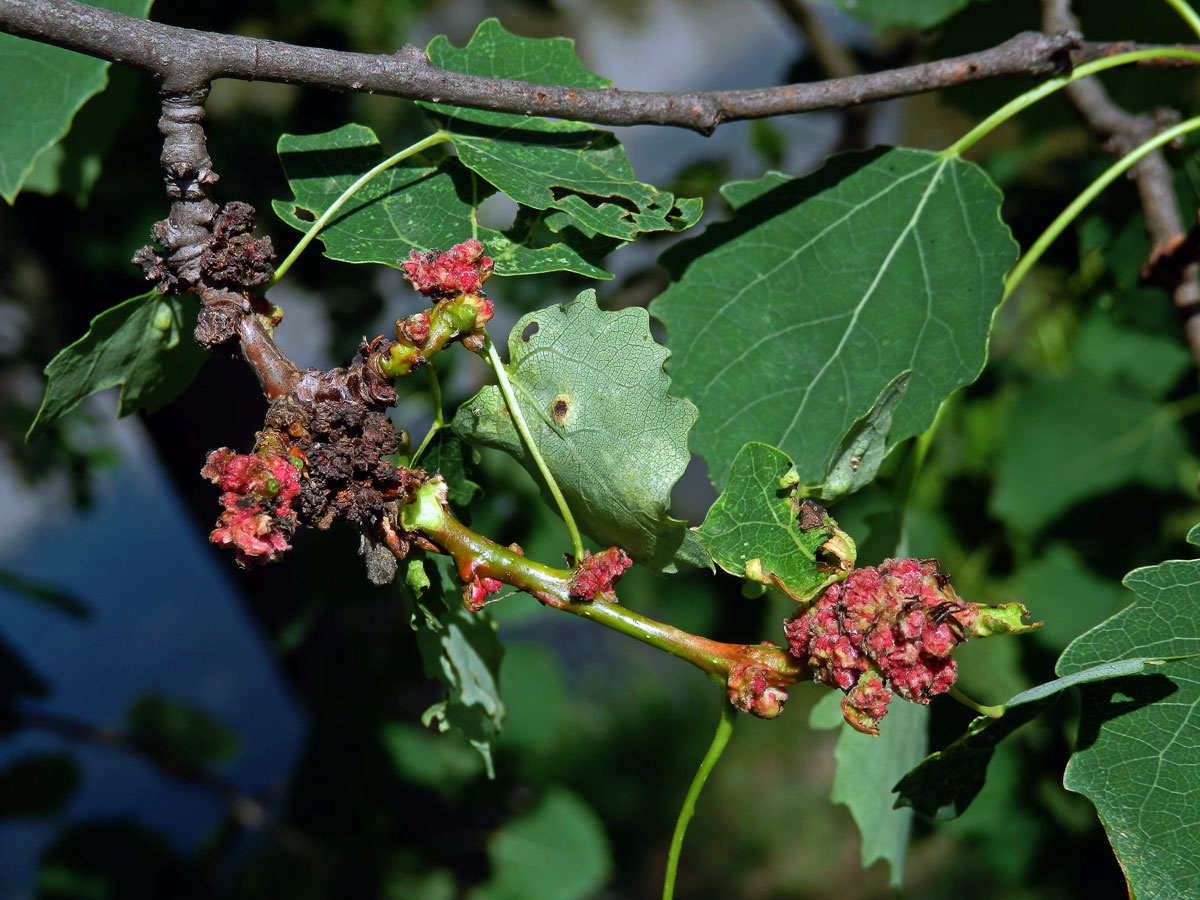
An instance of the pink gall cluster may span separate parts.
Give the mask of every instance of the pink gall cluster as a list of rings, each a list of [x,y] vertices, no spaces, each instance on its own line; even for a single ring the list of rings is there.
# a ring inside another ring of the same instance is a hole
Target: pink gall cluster
[[[737,708],[761,718],[774,718],[781,714],[788,695],[781,687],[770,683],[767,669],[753,664],[736,664],[731,668],[727,681],[727,690],[730,703]]]
[[[594,554],[585,550],[581,559],[577,565],[569,586],[569,593],[573,600],[593,600],[602,595],[612,593],[615,585],[622,575],[632,564],[630,557],[620,547],[612,547]]]
[[[497,579],[473,573],[470,580],[465,583],[464,590],[464,605],[469,611],[476,612],[481,611],[488,602],[489,595],[499,592],[503,587],[503,582]]]
[[[893,693],[909,701],[924,704],[950,689],[956,678],[956,666],[950,654],[964,639],[978,615],[977,606],[961,602],[934,560],[897,559],[853,571],[844,582],[831,586],[805,612],[784,624],[791,654],[809,663],[816,681],[841,689],[846,695],[841,704],[847,722],[860,731],[874,735]]]
[[[482,284],[492,273],[494,266],[493,259],[483,255],[483,244],[477,240],[471,239],[454,246],[448,251],[412,251],[408,260],[402,264],[406,279],[410,281],[419,292],[427,296],[453,297],[459,294],[477,294],[482,288]]]
[[[223,511],[210,538],[211,543],[235,549],[239,565],[247,567],[259,562],[273,562],[290,547],[288,541],[296,527],[297,517],[290,504],[300,491],[299,473],[295,465],[286,457],[267,458],[256,454],[238,454],[227,448],[221,448],[210,453],[200,475],[221,486]]]

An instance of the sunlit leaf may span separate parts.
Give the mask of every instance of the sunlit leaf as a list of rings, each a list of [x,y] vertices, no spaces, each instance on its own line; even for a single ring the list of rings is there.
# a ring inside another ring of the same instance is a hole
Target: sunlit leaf
[[[546,222],[556,232],[570,224],[589,236],[597,233],[628,242],[644,232],[681,230],[697,221],[700,211],[699,200],[677,201],[673,195],[637,181],[624,149],[612,134],[578,122],[551,121],[537,117],[422,103],[443,129],[450,132],[461,162],[518,203],[538,210],[555,210],[564,215]],[[572,87],[606,87],[610,82],[588,71],[575,57],[572,40],[523,38],[506,31],[496,19],[483,21],[465,48],[456,48],[443,36],[432,40],[427,51],[431,61],[444,69],[481,76],[527,80]]]
[[[581,528],[602,545],[622,546],[634,560],[656,569],[671,567],[676,559],[703,565],[704,555],[683,522],[669,517],[670,491],[688,464],[687,432],[696,417],[692,404],[667,394],[671,382],[662,370],[667,351],[651,339],[647,313],[638,307],[609,312],[598,309],[594,291],[588,290],[570,303],[527,314],[515,324],[509,339],[508,375],[535,441]],[[453,421],[454,431],[465,440],[508,452],[541,481],[497,386],[487,386],[460,408]]]
[[[612,277],[595,263],[604,252],[578,252],[562,238],[547,244],[531,244],[527,226],[515,240],[496,230],[477,226],[474,217],[480,203],[495,191],[452,158],[434,162],[415,158],[384,171],[361,188],[319,234],[328,258],[357,263],[372,262],[397,267],[414,250],[445,249],[473,236],[483,242],[500,275],[522,275],[564,270],[595,278]],[[353,123],[320,135],[281,135],[277,149],[295,199],[273,201],[273,209],[284,222],[304,232],[363,174],[387,158],[373,130]]]
[[[737,450],[751,439],[778,447],[793,460],[803,483],[821,482],[845,436],[898,377],[910,370],[906,393],[894,405],[885,451],[927,427],[947,394],[976,378],[983,364],[992,314],[1002,295],[1002,279],[1017,249],[998,213],[1001,195],[983,172],[971,163],[919,150],[880,148],[831,158],[819,171],[800,179],[772,173],[757,181],[727,185],[723,192],[735,209],[733,216],[663,256],[673,282],[650,308],[667,325],[675,390],[700,408],[691,446],[707,460],[714,483],[721,487]]]
[[[808,599],[839,578],[853,563],[852,555],[841,567],[837,558],[821,548],[835,535],[835,523],[817,507],[813,507],[811,524],[803,522],[794,484],[785,488],[783,481],[792,468],[791,460],[775,448],[752,442],[745,446],[734,461],[725,490],[710,509],[698,532],[702,542],[717,564],[731,573],[768,585],[778,585],[795,599]]]

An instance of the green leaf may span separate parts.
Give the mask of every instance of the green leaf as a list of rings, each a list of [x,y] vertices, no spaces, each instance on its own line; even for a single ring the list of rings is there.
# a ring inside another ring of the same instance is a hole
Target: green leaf
[[[48,381],[42,405],[26,437],[33,441],[52,422],[72,411],[87,395],[121,384],[119,415],[124,416],[140,408],[152,412],[174,399],[191,383],[208,355],[191,338],[199,305],[193,296],[163,296],[153,289],[110,308],[93,319],[87,333],[58,353],[45,369]]]
[[[1191,825],[1200,819],[1200,779],[1196,775],[1197,710],[1200,705],[1200,577],[1200,560],[1177,560],[1131,571],[1123,581],[1136,595],[1131,606],[1077,638],[1061,655],[1055,671],[1065,677],[1095,666],[1136,657],[1191,657],[1163,665],[1155,674],[1130,676],[1085,686],[1077,744],[1064,776],[1064,787],[1087,796],[1094,803],[1128,881],[1132,897],[1186,899],[1200,897],[1200,833]],[[1188,534],[1189,543],[1200,545],[1199,525]]]
[[[891,786],[927,753],[928,707],[898,700],[892,703],[878,736],[863,735],[845,724],[839,706],[843,694],[834,690],[821,700],[811,713],[810,724],[816,728],[841,727],[835,753],[837,769],[831,794],[831,802],[844,804],[849,810],[861,834],[861,859],[864,869],[881,858],[890,866],[889,884],[896,888],[902,885],[912,820],[912,810],[894,808]]]
[[[825,477],[845,436],[904,372],[911,371],[904,395],[894,403],[885,453],[906,437],[926,430],[945,396],[977,376],[984,362],[992,314],[1002,295],[1002,280],[1017,249],[999,215],[1000,193],[979,168],[963,160],[912,149],[878,148],[869,152],[834,156],[817,172],[796,180],[774,173],[756,181],[727,185],[723,192],[735,209],[733,217],[663,255],[673,282],[650,308],[666,325],[673,354],[670,369],[678,393],[691,399],[701,411],[691,446],[706,459],[715,485],[722,487],[731,462],[743,444],[754,439],[777,447],[794,460],[802,483],[818,483]]]
[[[1064,378],[1044,377],[1035,380],[1022,391],[998,451],[994,487],[989,506],[992,513],[1018,531],[1034,535],[1077,502],[1132,482],[1166,490],[1176,485],[1176,467],[1186,450],[1186,440],[1179,425],[1158,402],[1099,381],[1083,369],[1076,369]]]
[[[906,26],[925,29],[938,25],[969,4],[973,0],[829,0],[832,4],[841,8],[855,17],[869,22],[876,31],[882,31],[895,26]]]
[[[691,403],[668,395],[669,380],[662,368],[668,352],[652,340],[647,312],[637,307],[608,312],[598,309],[595,292],[588,289],[567,305],[558,305],[522,316],[511,331],[506,369],[537,446],[583,530],[603,546],[617,545],[649,568],[670,570],[677,559],[702,565],[704,556],[683,522],[668,516],[671,489],[688,464],[687,436],[696,414]],[[452,423],[455,433],[469,442],[500,449],[517,459],[541,482],[497,386],[487,386],[459,409]]]
[[[458,728],[484,759],[489,778],[494,777],[491,746],[506,713],[498,691],[498,674],[502,652],[494,621],[486,612],[469,612],[463,606],[452,561],[442,556],[424,560],[410,559],[402,589],[425,673],[444,687],[445,699],[429,707],[422,716],[423,725],[435,723],[440,732]]]
[[[570,224],[588,236],[600,234],[624,241],[634,240],[639,234],[656,231],[676,231],[694,224],[700,213],[700,201],[677,201],[672,194],[637,181],[628,159],[618,140],[612,134],[578,122],[551,121],[537,117],[477,110],[430,103],[421,103],[451,136],[461,162],[518,203],[538,210],[554,210],[563,214],[546,222],[556,232]],[[505,30],[496,19],[483,21],[465,48],[455,48],[443,35],[433,39],[426,51],[431,61],[444,69],[486,77],[520,79],[573,87],[606,88],[610,82],[588,71],[576,58],[571,40],[521,38]]]
[[[0,772],[0,818],[53,816],[63,810],[80,785],[82,778],[78,765],[69,753],[40,753],[25,755],[15,760]]]
[[[146,694],[136,700],[126,713],[126,724],[140,745],[155,754],[185,768],[200,769],[230,760],[236,756],[240,743],[237,733],[203,709],[159,694]]]
[[[0,195],[11,205],[32,170],[38,157],[67,133],[76,113],[89,98],[103,90],[107,83],[108,62],[49,45],[0,33],[0,96],[4,97],[4,114],[0,118]],[[150,0],[96,0],[93,5],[144,18],[150,9]]]
[[[760,583],[780,586],[796,600],[809,599],[840,578],[853,563],[852,557],[842,568],[836,558],[821,548],[836,534],[836,523],[825,514],[821,523],[802,529],[800,519],[800,508],[794,485],[784,486],[793,464],[783,453],[767,445],[751,442],[742,448],[733,464],[725,490],[710,509],[703,523],[697,530],[703,544],[715,562],[728,572]]]
[[[895,807],[909,807],[922,814],[940,820],[950,820],[962,814],[984,787],[988,766],[999,743],[1055,703],[1063,690],[1078,685],[1141,672],[1157,660],[1137,658],[1096,666],[1068,677],[1060,678],[1020,693],[1008,701],[1003,715],[999,718],[980,716],[974,719],[963,734],[944,749],[930,755],[905,775],[892,789],[899,794]]]
[[[603,827],[595,813],[575,795],[561,788],[551,789],[534,810],[508,822],[491,836],[487,847],[492,869],[492,877],[468,895],[469,900],[525,900],[534,896],[540,900],[580,900],[595,896],[609,878],[613,866]]]
[[[531,243],[537,232],[527,221],[509,231],[519,238],[476,225],[475,215],[480,203],[495,191],[452,158],[433,164],[412,159],[386,170],[362,187],[319,234],[328,258],[356,263],[372,262],[397,267],[413,250],[444,249],[473,236],[483,242],[500,275],[523,275],[565,270],[594,278],[613,277],[596,263],[610,247],[589,247],[585,241],[564,238],[549,244]],[[305,136],[283,134],[276,147],[295,200],[273,202],[273,208],[282,221],[306,233],[315,219],[363,174],[386,159],[375,133],[365,126],[350,124],[326,133]],[[572,243],[585,248],[577,252]]]

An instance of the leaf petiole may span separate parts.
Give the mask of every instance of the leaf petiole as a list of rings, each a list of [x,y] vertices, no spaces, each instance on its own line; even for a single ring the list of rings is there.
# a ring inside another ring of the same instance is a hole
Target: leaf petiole
[[[1166,0],[1167,4],[1177,11],[1197,36],[1200,36],[1200,18],[1191,6],[1184,0]]]
[[[539,451],[522,413],[504,365],[489,336],[485,333],[484,337],[488,361],[496,375],[499,389],[508,407],[515,426],[549,490],[556,504],[569,532],[576,561],[582,560],[584,551],[581,535],[565,498]]]
[[[1115,180],[1153,150],[1176,139],[1182,135],[1200,128],[1200,117],[1193,117],[1162,132],[1139,146],[1116,162],[1097,178],[1070,204],[1063,210],[1035,241],[1021,258],[1005,280],[1004,298],[1008,297],[1049,246],[1096,196]]]
[[[447,132],[439,130],[389,157],[369,170],[353,182],[315,221],[284,260],[279,264],[264,291],[275,285],[286,273],[300,255],[345,204],[363,187],[377,176],[401,162],[438,144],[449,141],[451,137]]]
[[[948,694],[963,705],[981,715],[994,719],[998,719],[1002,717],[1006,709],[1004,704],[989,706],[982,705],[967,696],[956,687],[951,687]]]
[[[409,467],[416,467],[419,460],[434,436],[439,431],[445,426],[444,415],[440,385],[434,365],[431,360],[426,360],[424,367],[427,375],[433,410],[433,421],[431,426],[409,462]]]
[[[720,696],[721,711],[719,722],[712,742],[700,764],[686,795],[676,823],[670,846],[662,895],[663,900],[672,900],[681,850],[687,827],[694,814],[696,802],[706,782],[728,743],[737,715],[737,710],[729,701],[722,689]]]
[[[1031,105],[1073,82],[1105,70],[1146,59],[1179,58],[1200,62],[1200,52],[1184,48],[1159,48],[1133,51],[1090,62],[1076,67],[1070,74],[1053,78],[1020,95],[986,118],[939,154],[945,158],[957,157],[999,126],[1015,115]]]

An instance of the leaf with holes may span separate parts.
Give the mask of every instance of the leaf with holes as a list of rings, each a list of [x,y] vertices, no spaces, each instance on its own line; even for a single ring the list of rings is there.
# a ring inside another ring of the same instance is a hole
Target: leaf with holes
[[[854,563],[852,545],[820,507],[812,507],[813,522],[803,522],[794,482],[787,478],[792,469],[791,461],[776,448],[753,442],[746,445],[735,459],[725,491],[709,510],[704,522],[697,530],[701,540],[715,562],[728,572],[768,585],[777,585],[796,600],[808,600],[843,576]],[[823,548],[836,536],[849,551],[849,557],[842,560]]]
[[[107,83],[109,62],[56,47],[0,33],[0,96],[4,97],[4,113],[0,118],[0,196],[12,204],[41,155],[54,146],[70,129],[75,114],[91,97],[104,89]],[[144,18],[150,9],[150,0],[94,0],[93,5]]]
[[[353,263],[374,262],[396,267],[414,250],[445,249],[473,235],[483,242],[500,275],[524,275],[567,270],[601,280],[612,276],[597,264],[613,244],[587,240],[575,235],[543,242],[544,233],[524,217],[507,233],[478,226],[474,218],[479,204],[495,191],[452,158],[435,163],[412,159],[380,173],[352,196],[320,233],[327,257]],[[353,123],[320,135],[281,135],[276,148],[295,199],[273,201],[273,209],[283,222],[305,232],[359,177],[386,159],[374,131]]]
[[[542,118],[422,102],[436,122],[451,135],[461,163],[517,202],[533,209],[557,211],[545,221],[550,230],[577,229],[589,237],[599,234],[627,242],[646,232],[682,230],[698,221],[702,203],[697,199],[677,199],[670,193],[638,182],[623,148],[612,134],[578,122],[550,121]],[[611,82],[587,70],[575,56],[572,40],[563,39],[531,39],[510,34],[494,18],[482,22],[465,48],[455,48],[443,35],[434,39],[426,50],[432,63],[448,70],[486,77],[527,80],[571,87],[604,88]]]
[[[1000,194],[980,168],[961,160],[919,150],[879,148],[835,157],[814,174],[794,180],[776,173],[755,181],[727,185],[722,192],[735,208],[734,216],[663,256],[673,282],[650,308],[667,326],[675,391],[695,402],[700,411],[691,446],[707,460],[714,483],[720,487],[740,446],[753,439],[779,448],[793,460],[803,483],[823,480],[844,437],[901,374],[911,369],[905,393],[892,408],[886,450],[928,426],[945,396],[977,376],[984,362],[992,314],[1002,295],[1003,279],[1017,248],[999,215]]]
[[[1078,638],[1065,649],[1056,666],[1057,675],[1068,676],[1095,666],[1143,657],[1175,660],[1158,667],[1154,674],[1133,675],[1084,685],[1078,739],[1064,776],[1064,785],[1093,801],[1129,883],[1131,897],[1181,900],[1200,897],[1200,834],[1193,825],[1200,820],[1200,782],[1196,765],[1200,728],[1196,715],[1200,699],[1200,559],[1170,561],[1130,572],[1123,581],[1136,595],[1131,605]],[[1188,534],[1189,543],[1200,546],[1199,525]]]
[[[195,344],[191,334],[198,310],[194,296],[164,296],[153,290],[123,302],[94,317],[86,334],[58,353],[45,369],[48,381],[42,405],[26,437],[32,441],[53,421],[67,414],[91,393],[121,385],[119,415],[124,416],[140,408],[152,412],[174,399],[189,385],[206,359],[206,353]]]
[[[668,395],[669,380],[662,368],[668,352],[652,340],[647,313],[638,307],[609,312],[599,310],[594,290],[581,293],[573,302],[528,314],[516,323],[509,338],[508,375],[538,448],[583,530],[602,545],[620,545],[637,561],[657,570],[672,570],[676,560],[704,565],[707,558],[685,523],[668,516],[671,489],[688,464],[687,436],[696,414],[691,403]],[[504,450],[522,463],[540,483],[540,476],[514,426],[503,397],[495,386],[487,386],[459,409],[452,424],[456,433],[466,441]]]

